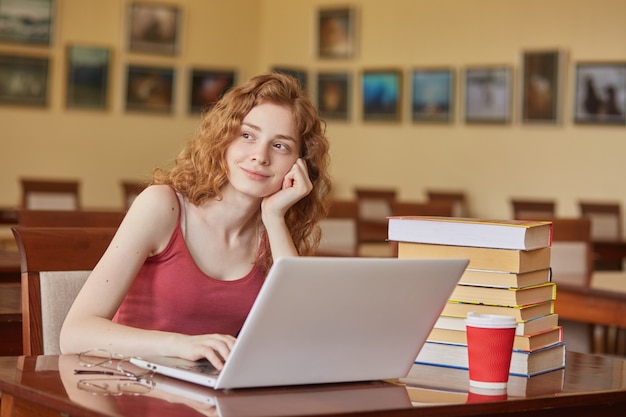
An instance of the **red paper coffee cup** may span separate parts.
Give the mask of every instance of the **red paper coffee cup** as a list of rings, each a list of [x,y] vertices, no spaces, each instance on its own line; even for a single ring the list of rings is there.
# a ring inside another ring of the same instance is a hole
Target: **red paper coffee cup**
[[[470,312],[465,320],[467,335],[469,374],[470,385],[481,388],[494,388],[499,389],[506,388],[508,380],[514,339],[517,322],[513,317],[500,315],[478,314]]]

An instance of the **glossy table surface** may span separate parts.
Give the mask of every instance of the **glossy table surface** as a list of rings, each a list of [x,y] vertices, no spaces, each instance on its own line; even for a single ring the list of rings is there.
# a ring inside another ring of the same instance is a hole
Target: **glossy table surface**
[[[23,405],[27,403],[76,416],[127,416],[210,415],[223,416],[336,415],[459,416],[482,415],[536,415],[543,416],[626,415],[626,361],[622,359],[568,352],[566,369],[516,382],[509,381],[509,395],[491,396],[468,392],[467,372],[458,369],[439,373],[437,368],[427,367],[423,380],[413,380],[410,387],[401,384],[377,381],[373,382],[219,391],[158,376],[153,378],[154,386],[150,392],[142,395],[102,396],[78,388],[79,380],[110,378],[110,385],[118,384],[118,378],[93,375],[74,375],[74,369],[81,368],[75,355],[0,358],[0,389],[3,393],[3,416],[11,416],[8,404]]]

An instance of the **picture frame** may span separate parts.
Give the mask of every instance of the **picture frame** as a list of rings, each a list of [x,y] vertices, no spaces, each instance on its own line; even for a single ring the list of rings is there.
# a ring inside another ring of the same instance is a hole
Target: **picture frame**
[[[425,122],[448,123],[453,121],[455,72],[449,68],[418,68],[411,71],[412,90],[411,103],[411,117],[413,122]]]
[[[542,51],[526,51],[522,54],[521,117],[523,123],[548,123],[555,124],[561,122],[561,115],[562,85],[564,61],[564,52],[559,50],[544,50]]]
[[[174,55],[178,53],[181,15],[181,11],[179,7],[160,3],[138,2],[133,2],[129,4],[128,17],[128,48],[130,52],[148,53],[168,55]]]
[[[43,46],[51,45],[52,31],[54,19],[55,0],[0,0],[0,42],[5,42]]]
[[[327,59],[347,59],[355,57],[356,53],[356,10],[351,7],[343,7],[339,8],[323,8],[318,11],[317,20],[317,54],[318,58]]]
[[[189,112],[193,114],[202,113],[212,108],[215,104],[223,95],[227,91],[235,85],[236,79],[235,71],[229,70],[208,70],[193,68],[190,71]]]
[[[351,82],[351,75],[347,72],[319,72],[317,78],[317,100],[318,110],[321,117],[328,120],[345,121],[349,120],[350,108]]]
[[[364,121],[401,121],[402,87],[402,71],[393,69],[387,70],[364,70],[362,76],[362,116]]]
[[[508,66],[483,66],[479,67],[470,67],[466,68],[464,74],[465,119],[466,123],[496,123],[505,124],[511,122],[512,92],[512,69]]]
[[[97,109],[106,109],[108,106],[108,97],[110,70],[110,64],[111,50],[108,48],[77,45],[70,45],[67,47],[66,86],[66,108]]]
[[[626,62],[582,62],[576,64],[574,120],[575,123],[592,124],[626,124]]]
[[[161,67],[137,65],[128,65],[127,70],[126,101],[126,110],[131,111],[157,113],[167,114],[172,113],[173,109],[174,69],[169,67]]]
[[[280,73],[291,76],[297,80],[302,88],[307,95],[308,93],[308,74],[306,70],[302,68],[285,67],[281,66],[276,66],[272,68],[272,72]]]
[[[10,55],[1,54],[0,57],[0,104],[19,105],[42,107],[47,106],[48,102],[49,68],[49,58],[45,57]]]

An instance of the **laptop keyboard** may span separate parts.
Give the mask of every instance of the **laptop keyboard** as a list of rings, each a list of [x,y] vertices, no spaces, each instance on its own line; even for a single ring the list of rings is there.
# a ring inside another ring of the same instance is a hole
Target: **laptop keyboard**
[[[185,365],[178,366],[178,368],[187,370],[200,373],[207,375],[216,375],[220,372],[207,360],[201,360],[196,365],[184,366]]]

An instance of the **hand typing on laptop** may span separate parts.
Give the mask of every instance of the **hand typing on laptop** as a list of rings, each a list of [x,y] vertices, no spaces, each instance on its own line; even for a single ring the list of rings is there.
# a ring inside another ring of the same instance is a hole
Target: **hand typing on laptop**
[[[274,73],[257,76],[240,86],[233,87],[203,116],[197,133],[184,147],[172,165],[154,170],[150,185],[135,199],[108,248],[90,275],[70,310],[61,331],[60,345],[63,353],[76,353],[95,348],[105,349],[127,356],[161,355],[195,360],[206,358],[219,370],[229,357],[238,334],[274,261],[279,258],[313,254],[319,242],[318,221],[325,216],[330,182],[328,171],[328,144],[321,119],[297,81],[289,76]]]
[[[188,339],[192,341],[191,347],[195,350],[187,357],[192,360],[199,360],[204,358],[208,359],[215,369],[220,370],[222,369],[225,362],[229,357],[230,353],[234,346],[236,339],[230,335],[224,335],[217,334],[213,335],[209,335],[193,336]]]

